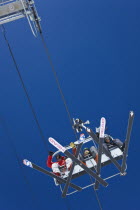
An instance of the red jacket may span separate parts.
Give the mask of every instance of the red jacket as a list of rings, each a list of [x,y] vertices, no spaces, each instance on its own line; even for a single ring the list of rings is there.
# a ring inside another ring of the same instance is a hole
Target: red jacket
[[[52,156],[49,155],[47,161],[46,160],[46,165],[51,168],[53,163],[59,163],[57,164],[61,166],[65,165],[65,158],[66,157],[62,156],[60,161],[54,162],[52,162]]]

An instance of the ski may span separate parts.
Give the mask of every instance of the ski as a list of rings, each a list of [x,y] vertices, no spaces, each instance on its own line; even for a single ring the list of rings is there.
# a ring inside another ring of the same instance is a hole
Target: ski
[[[103,151],[110,159],[115,166],[116,166],[119,171],[121,171],[121,167],[120,164],[116,161],[117,160],[113,158],[110,153],[104,146],[103,144]],[[89,135],[95,140],[98,145],[99,143],[99,139],[96,135],[91,129],[87,128],[84,126],[84,127],[86,130],[88,134]]]
[[[72,165],[71,169],[69,173],[69,175],[67,179],[67,181],[64,188],[62,195],[62,197],[66,197],[66,196],[68,189],[72,176],[73,171],[75,166],[75,162],[73,162]],[[80,152],[81,147],[83,143],[82,143],[78,144],[78,145],[75,157],[77,158]]]
[[[130,139],[132,129],[134,117],[134,112],[132,111],[130,111],[129,116],[127,130],[126,138],[125,143],[125,149],[124,149],[122,162],[121,169],[121,175],[125,175],[126,166],[126,162],[127,158],[128,150]]]
[[[101,165],[102,151],[104,139],[104,135],[106,122],[106,119],[102,117],[100,123],[100,127],[99,142],[98,156],[97,169],[97,175],[100,175],[101,167]],[[99,183],[96,179],[94,188],[96,191],[99,187]]]
[[[105,181],[90,169],[86,166],[73,155],[68,151],[67,151],[65,147],[64,147],[60,144],[54,139],[51,137],[49,138],[49,142],[59,150],[65,154],[67,156],[73,160],[73,162],[77,163],[77,164],[83,168],[87,173],[99,181],[102,185],[106,187],[107,185],[108,187],[108,183]]]
[[[46,170],[31,162],[25,159],[23,160],[23,164],[36,170],[52,177],[53,178],[54,178],[60,182],[60,185],[62,183],[66,183],[66,180],[54,174],[53,173]],[[69,185],[73,188],[79,191],[83,190],[82,189],[82,188],[74,184],[70,183]]]

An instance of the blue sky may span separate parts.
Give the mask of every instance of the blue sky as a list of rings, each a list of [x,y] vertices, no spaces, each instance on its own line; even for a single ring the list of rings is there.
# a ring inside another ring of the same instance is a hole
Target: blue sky
[[[90,119],[92,129],[99,125],[100,118],[104,116],[107,121],[108,131],[111,136],[125,140],[128,116],[131,109],[135,112],[135,118],[129,151],[127,176],[123,177],[118,176],[109,181],[109,186],[106,188],[101,187],[98,193],[104,210],[112,209],[115,210],[120,209],[139,210],[139,173],[140,169],[139,164],[138,148],[140,147],[139,138],[139,122],[140,114],[139,110],[140,104],[139,93],[140,85],[139,81],[140,75],[139,71],[140,67],[140,4],[138,0],[98,1],[94,0],[84,1],[73,0],[69,1],[60,0],[44,1],[35,0],[41,22],[44,36],[50,51],[51,56],[64,94],[72,117],[79,117],[84,120]],[[11,58],[1,31],[0,36],[0,96],[1,100],[0,107],[0,186],[0,210],[23,210],[68,209],[67,204],[72,210],[95,209],[99,209],[93,189],[90,188],[79,193],[72,195],[65,200],[61,198],[60,188],[56,188],[51,178],[26,167],[19,167],[12,144],[16,149],[20,161],[26,158],[47,169],[45,163],[47,156],[47,152],[42,140]],[[17,21],[5,24],[8,39],[10,43],[21,73],[35,110],[47,143],[48,150],[54,149],[48,142],[48,137],[52,136],[58,140],[62,145],[66,145],[75,140],[75,138],[72,130],[53,75],[40,38],[34,38],[30,30],[26,19],[22,19]],[[115,173],[118,171],[111,165],[102,169],[104,177]],[[83,186],[90,182],[88,176],[86,176],[74,181]]]

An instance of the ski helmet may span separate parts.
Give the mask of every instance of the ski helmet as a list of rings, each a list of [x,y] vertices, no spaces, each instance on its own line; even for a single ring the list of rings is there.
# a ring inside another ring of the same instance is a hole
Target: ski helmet
[[[89,148],[84,148],[83,151],[88,150],[89,152]]]
[[[55,157],[57,160],[61,158],[62,156],[59,154],[58,153]]]

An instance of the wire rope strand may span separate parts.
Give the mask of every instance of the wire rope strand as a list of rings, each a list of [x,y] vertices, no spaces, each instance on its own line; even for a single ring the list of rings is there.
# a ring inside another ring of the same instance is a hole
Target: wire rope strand
[[[73,123],[71,115],[67,104],[66,101],[64,94],[60,85],[60,83],[56,72],[52,61],[51,56],[49,52],[49,50],[45,41],[44,37],[42,33],[40,33],[40,35],[45,51],[51,67],[53,73],[56,81],[57,86],[61,96],[63,102],[68,116],[71,126],[73,125]],[[75,129],[73,129],[75,137],[76,137],[76,140],[78,140],[78,139]]]
[[[66,197],[62,200],[64,200],[66,208],[68,209],[66,210],[70,210],[70,206],[69,201],[67,197]],[[63,192],[63,190],[61,184],[60,185],[60,191]]]
[[[97,190],[94,190],[96,197],[97,200],[100,208],[100,210],[102,210],[101,201],[100,203],[99,197],[96,191]]]
[[[5,27],[2,24],[2,32],[7,45],[11,56],[14,64],[21,83],[26,96],[30,107],[35,120],[39,131],[40,133],[41,138],[45,146],[46,150],[48,150],[46,141],[42,130],[40,125],[35,111],[31,101],[25,85],[20,72],[15,58],[11,47],[7,38],[6,33]]]
[[[18,154],[14,143],[12,139],[8,128],[5,121],[1,116],[0,118],[0,122],[4,130],[7,135],[7,138],[9,142],[11,147],[16,159],[20,170],[24,180],[27,185],[32,196],[33,201],[38,205],[36,206],[39,206],[37,196],[35,194],[35,192],[34,192],[28,179],[24,172],[21,162],[23,162],[20,160],[22,160]]]
[[[99,197],[95,189],[94,190],[94,185],[93,187],[96,198],[97,201],[99,206],[100,210],[103,210],[101,204]],[[90,175],[91,183],[93,183],[92,177]]]
[[[68,210],[70,210],[70,206],[68,201],[67,198],[64,198],[65,205],[67,209]]]

